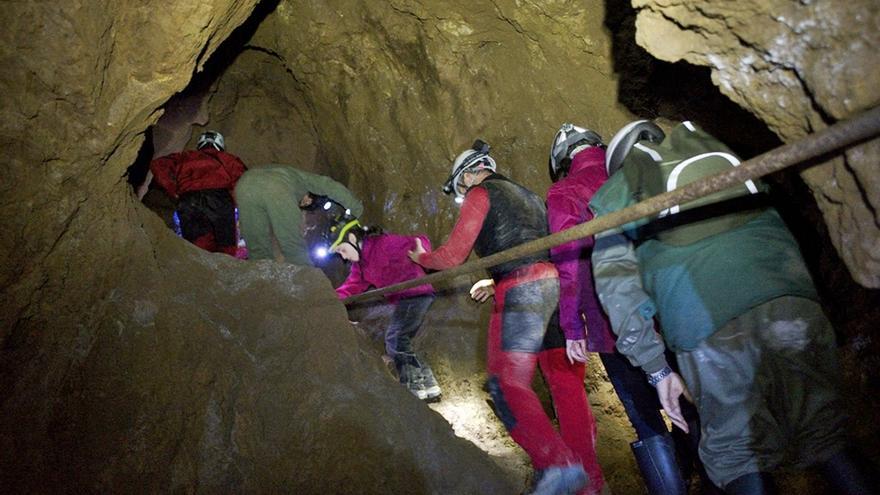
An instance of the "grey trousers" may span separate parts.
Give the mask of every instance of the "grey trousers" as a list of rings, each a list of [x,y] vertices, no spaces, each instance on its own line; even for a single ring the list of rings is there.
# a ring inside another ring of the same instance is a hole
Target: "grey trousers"
[[[772,470],[784,463],[802,467],[824,461],[843,448],[845,416],[836,392],[837,362],[833,330],[816,301],[797,297],[781,297],[755,307],[727,324],[691,351],[676,353],[682,375],[696,402],[702,425],[700,456],[712,481],[722,487],[744,474]]]

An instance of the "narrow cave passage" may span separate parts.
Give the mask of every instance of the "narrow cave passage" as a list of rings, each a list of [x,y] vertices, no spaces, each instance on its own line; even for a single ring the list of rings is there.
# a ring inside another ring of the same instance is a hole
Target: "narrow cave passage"
[[[373,12],[360,12],[364,26],[349,27],[343,35],[375,36],[371,29],[381,31],[373,57],[397,59],[388,65],[398,71],[390,94],[376,62],[352,68],[345,52],[336,60],[286,43],[275,31],[297,21],[285,16],[282,2],[262,2],[248,21],[223,44],[186,88],[166,102],[164,116],[149,130],[138,160],[129,171],[130,182],[137,188],[149,159],[177,149],[193,146],[196,135],[209,128],[223,132],[231,149],[253,168],[279,163],[330,176],[361,193],[374,221],[385,222],[387,228],[429,233],[437,242],[455,215],[455,209],[434,194],[448,156],[428,157],[429,174],[419,174],[404,165],[415,156],[427,160],[417,150],[425,145],[406,135],[403,147],[389,153],[381,143],[386,137],[381,132],[400,133],[399,127],[420,127],[418,119],[398,114],[400,101],[415,98],[423,104],[437,98],[432,92],[451,92],[439,82],[422,33],[415,34],[415,46],[397,40],[383,30]],[[635,10],[626,1],[606,0],[603,25],[607,32],[614,75],[606,93],[590,93],[585,97],[597,107],[616,100],[634,117],[671,121],[692,120],[707,129],[747,159],[782,144],[765,124],[721,94],[711,80],[709,68],[659,61],[635,43]],[[418,338],[444,386],[443,400],[428,407],[444,416],[457,435],[474,443],[512,477],[530,478],[528,459],[505,432],[484,389],[483,344],[487,314],[474,307],[464,293],[469,283],[460,279],[444,288],[425,326],[433,329]],[[610,486],[621,493],[638,493],[643,489],[628,444],[636,438],[599,360],[591,358],[586,384],[600,429],[599,454]],[[868,301],[876,297],[822,264],[834,249],[820,227],[819,212],[803,181],[793,172],[769,178],[778,190],[776,205],[796,230],[814,274],[820,281],[835,280]],[[349,317],[358,324],[352,327],[375,356],[381,355],[383,334],[390,321],[392,305],[371,303],[350,309]],[[361,88],[371,99],[382,92],[388,100],[390,122],[351,122],[362,117],[346,110],[351,100],[358,98],[344,79],[368,80]],[[143,201],[171,225],[172,201],[153,186]],[[322,59],[321,66],[343,65],[341,72],[322,73],[318,90],[297,61]],[[337,286],[346,276],[349,268],[336,257],[325,260],[312,259]],[[310,244],[319,243],[332,215],[310,214],[306,224]],[[503,144],[543,139],[552,129],[530,137],[500,134],[491,121],[481,125],[478,132],[498,136]],[[538,193],[546,190],[546,179],[537,177],[520,162],[514,162],[510,175],[524,178]],[[417,212],[400,212],[420,194],[430,196],[430,208]],[[526,119],[533,108],[507,103],[505,113],[515,119]],[[545,409],[552,417],[553,409],[545,384],[536,378]],[[825,289],[827,304],[840,303],[835,290]],[[587,116],[562,112],[578,123]],[[854,325],[831,309],[841,325]],[[608,137],[615,129],[606,123],[601,132]],[[461,334],[478,335],[478,339],[449,338]],[[425,129],[413,135],[437,133],[437,129]],[[445,221],[432,221],[438,209]],[[386,152],[376,159],[374,145]],[[462,104],[453,97],[452,109]],[[787,483],[801,483],[796,477]]]
[[[489,142],[502,172],[544,198],[551,184],[546,165],[550,139],[563,121],[589,127],[607,140],[633,119],[693,120],[747,159],[781,144],[779,127],[765,125],[766,113],[745,109],[718,90],[718,67],[661,61],[637,43],[639,13],[628,0],[538,3],[502,2],[450,3],[265,0],[187,10],[193,21],[175,31],[172,7],[144,23],[151,49],[173,62],[174,74],[150,68],[160,63],[131,56],[125,79],[139,77],[136,64],[143,64],[149,82],[179,78],[189,82],[164,93],[145,83],[149,104],[120,113],[113,98],[139,84],[82,77],[86,95],[101,87],[95,107],[132,119],[120,127],[134,130],[88,155],[26,157],[66,184],[94,182],[72,198],[41,184],[21,188],[51,205],[64,228],[48,236],[45,269],[20,268],[36,295],[11,297],[16,318],[8,334],[0,334],[0,450],[18,451],[20,460],[0,460],[0,484],[32,491],[53,491],[66,487],[113,492],[136,486],[149,491],[262,491],[278,489],[308,493],[522,493],[535,477],[528,458],[506,432],[486,387],[488,305],[474,304],[467,291],[478,276],[464,276],[440,285],[415,344],[443,386],[443,400],[426,405],[407,394],[383,359],[383,337],[395,307],[376,302],[343,308],[330,289],[344,280],[350,267],[334,256],[315,271],[282,263],[241,261],[199,251],[165,231],[175,228],[176,202],[147,178],[151,159],[194,147],[196,138],[207,129],[223,133],[227,148],[253,170],[276,163],[327,176],[349,187],[364,204],[364,222],[404,234],[425,233],[437,247],[454,226],[460,209],[440,191],[454,157],[478,137]],[[877,340],[872,323],[880,314],[880,291],[858,286],[834,244],[843,227],[827,224],[801,169],[770,177],[774,203],[797,238],[843,352],[844,388],[855,410],[868,411],[853,422],[853,434],[876,460],[880,453],[868,440],[877,436]],[[587,364],[586,388],[598,426],[598,457],[614,493],[646,493],[629,444],[637,437],[595,352]],[[827,487],[815,475],[783,472],[780,482],[785,491],[822,494]],[[124,24],[111,13],[97,22],[69,13],[81,32],[111,32]],[[83,113],[59,134],[74,136],[80,127],[104,129],[112,119]],[[310,244],[323,235],[330,217],[308,213],[305,234]],[[547,385],[535,376],[535,386],[546,414],[555,416]],[[100,38],[102,57],[126,57],[126,51]],[[118,18],[143,15],[120,3]],[[66,99],[48,92],[40,98],[62,106]],[[240,25],[228,35],[218,20]],[[96,156],[112,164],[95,173]],[[214,50],[201,68],[200,52]],[[113,185],[126,168],[127,184]],[[863,222],[843,212],[841,221]],[[193,54],[174,51],[192,44]],[[226,40],[213,49],[214,34]],[[829,195],[836,205],[850,201]]]

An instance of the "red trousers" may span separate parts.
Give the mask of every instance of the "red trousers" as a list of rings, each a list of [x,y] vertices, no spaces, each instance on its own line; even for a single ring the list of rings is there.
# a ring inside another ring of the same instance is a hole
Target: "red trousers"
[[[219,246],[216,241],[215,237],[213,233],[208,233],[198,237],[192,241],[195,245],[209,252],[219,252],[227,254],[231,256],[236,256],[237,247],[236,245],[228,246]]]
[[[588,400],[584,385],[586,367],[584,363],[576,362],[572,365],[567,358],[565,348],[555,348],[542,351],[538,358],[541,371],[549,388],[559,425],[560,433],[563,441],[583,465],[591,483],[581,493],[585,495],[598,494],[604,485],[604,479],[596,454],[596,440],[597,436],[596,425]]]
[[[552,425],[531,385],[547,324],[558,303],[559,286],[555,268],[550,263],[537,263],[522,268],[496,283],[495,302],[490,320],[488,336],[488,358],[489,388],[498,414],[511,436],[529,455],[535,469],[580,462]]]

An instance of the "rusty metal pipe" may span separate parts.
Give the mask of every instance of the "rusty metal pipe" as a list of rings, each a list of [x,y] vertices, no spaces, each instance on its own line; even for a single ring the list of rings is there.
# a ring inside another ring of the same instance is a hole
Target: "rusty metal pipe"
[[[835,123],[827,128],[762,154],[724,172],[700,179],[675,190],[655,196],[616,212],[598,217],[570,228],[458,266],[422,277],[349,297],[343,300],[346,305],[374,299],[386,294],[425,284],[438,282],[486,268],[624,225],[678,204],[683,204],[739,184],[836,151],[842,148],[880,135],[880,107],[876,107],[853,118]]]

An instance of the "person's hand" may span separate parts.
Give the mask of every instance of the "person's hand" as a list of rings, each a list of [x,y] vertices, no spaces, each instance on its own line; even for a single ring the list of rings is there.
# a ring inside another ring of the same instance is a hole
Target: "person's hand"
[[[495,294],[494,281],[491,279],[483,279],[476,282],[470,289],[470,297],[477,302],[484,303]]]
[[[426,251],[422,244],[421,239],[415,238],[416,246],[414,250],[408,251],[408,255],[411,260],[416,263],[419,263],[419,259],[420,255],[426,253]]]
[[[585,339],[570,340],[566,339],[566,356],[572,365],[576,361],[585,363],[587,360],[587,348]]]
[[[310,207],[313,201],[313,198],[311,194],[307,193],[301,200],[299,203],[299,207],[301,208],[305,208]]]
[[[680,376],[677,373],[673,372],[660,381],[656,386],[659,399],[662,406],[672,423],[686,433],[690,431],[682,413],[680,403],[680,398],[683,394],[688,401],[693,402],[690,394]]]

